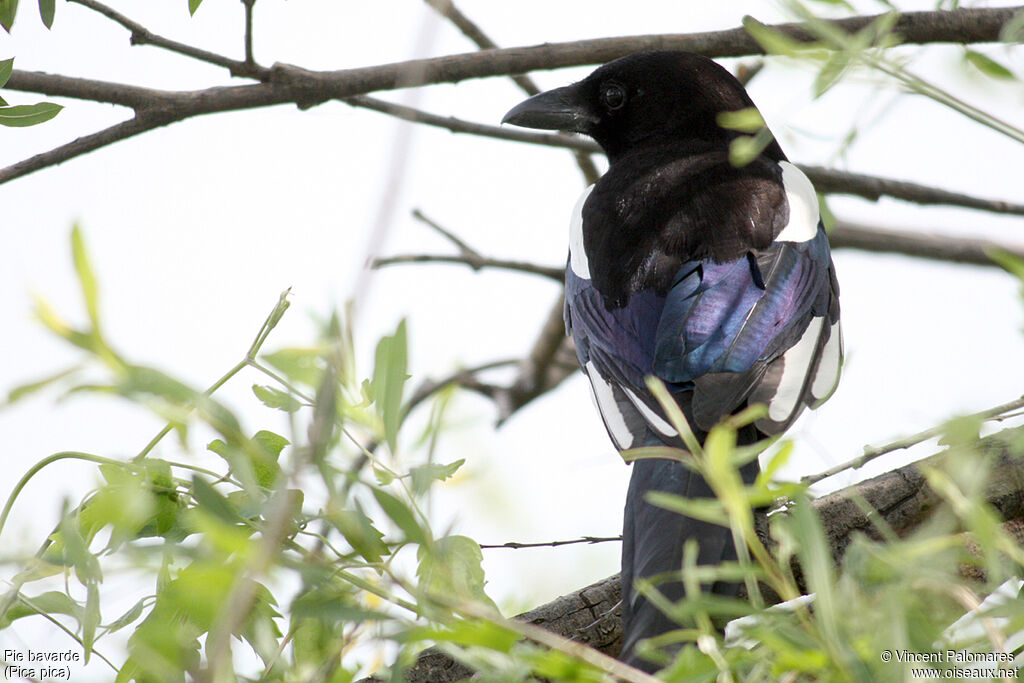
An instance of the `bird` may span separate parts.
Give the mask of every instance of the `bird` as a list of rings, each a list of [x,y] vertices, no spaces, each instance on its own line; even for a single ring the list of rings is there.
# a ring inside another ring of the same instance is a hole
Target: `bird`
[[[744,87],[727,69],[708,58],[679,50],[632,53],[603,65],[576,83],[537,94],[509,110],[501,123],[589,135],[605,153],[609,168],[577,201],[570,222],[565,287],[565,325],[611,441],[619,451],[651,446],[685,447],[680,435],[648,385],[649,376],[661,380],[700,442],[716,423],[754,404],[767,406],[761,417],[739,429],[736,442],[748,445],[785,432],[805,408],[819,407],[837,388],[843,362],[838,282],[814,187],[802,171],[788,160],[774,136],[747,164],[729,155],[742,131],[721,125],[723,112],[758,111]],[[673,603],[686,597],[680,577],[684,543],[697,541],[697,565],[715,565],[738,558],[730,529],[669,511],[647,502],[649,492],[662,491],[690,498],[713,497],[709,483],[695,470],[674,459],[646,458],[634,461],[624,509],[621,580],[623,627],[621,660],[652,674],[661,665],[640,653],[638,643],[679,627],[633,586],[636,580],[672,576],[657,587]],[[739,585],[721,580],[701,587],[713,593],[736,596]],[[760,472],[756,458],[739,469],[744,483],[751,484]]]

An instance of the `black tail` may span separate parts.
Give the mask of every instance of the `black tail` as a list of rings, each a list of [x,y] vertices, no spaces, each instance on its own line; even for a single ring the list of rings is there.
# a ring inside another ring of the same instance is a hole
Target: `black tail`
[[[714,495],[706,481],[698,474],[676,461],[664,459],[646,459],[635,462],[626,500],[624,517],[621,579],[622,584],[623,646],[619,659],[649,673],[661,668],[637,656],[636,647],[640,641],[681,627],[633,589],[634,580],[679,571],[682,565],[683,544],[690,539],[695,539],[699,547],[697,565],[715,565],[738,558],[731,533],[728,528],[690,518],[652,505],[644,499],[647,491],[662,491],[689,498],[710,497]],[[685,594],[681,582],[671,581],[658,584],[658,588],[672,603],[681,600]],[[702,589],[724,595],[737,595],[739,583],[717,582]],[[746,483],[751,483],[760,469],[756,460],[741,468],[741,476]]]

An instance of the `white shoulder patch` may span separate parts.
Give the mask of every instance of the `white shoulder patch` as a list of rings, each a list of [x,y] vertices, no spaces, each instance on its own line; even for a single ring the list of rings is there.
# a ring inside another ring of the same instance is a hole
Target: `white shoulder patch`
[[[776,237],[776,241],[805,242],[815,237],[820,216],[817,196],[813,186],[805,174],[794,165],[786,161],[778,162],[782,170],[783,182],[789,206],[789,221],[780,234]]]
[[[584,246],[582,209],[594,186],[592,185],[587,187],[577,201],[571,218],[569,234],[569,261],[571,269],[576,276],[587,280],[591,279],[588,260]]]

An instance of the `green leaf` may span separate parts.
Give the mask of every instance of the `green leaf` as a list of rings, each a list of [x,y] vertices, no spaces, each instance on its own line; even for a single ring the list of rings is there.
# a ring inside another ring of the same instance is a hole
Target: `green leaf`
[[[244,521],[236,508],[229,503],[211,484],[199,476],[195,476],[192,480],[192,493],[198,505],[205,511],[213,516],[231,524],[240,523]]]
[[[404,320],[398,326],[394,334],[382,338],[377,345],[372,385],[375,406],[383,424],[385,438],[392,452],[396,451],[397,434],[403,418],[402,403],[403,388],[407,377],[407,351],[406,324]]]
[[[113,621],[105,626],[105,634],[113,633],[135,622],[141,615],[146,603],[151,598],[147,596],[137,601],[129,610]]]
[[[315,388],[319,386],[323,372],[323,350],[316,348],[295,348],[282,349],[272,353],[263,355],[261,358],[283,374],[290,380]]]
[[[355,509],[343,510],[330,514],[328,519],[344,536],[355,552],[359,554],[369,562],[374,563],[380,562],[383,556],[390,554],[390,549],[387,544],[383,542],[383,533],[374,527],[372,522],[359,507]]]
[[[427,532],[417,521],[414,513],[406,503],[382,489],[374,488],[372,492],[375,498],[387,516],[404,532],[406,539],[412,542],[421,544],[427,542],[428,538]]]
[[[742,25],[749,35],[770,54],[795,56],[800,52],[808,49],[809,45],[793,39],[769,27],[750,16],[745,16],[742,20]]]
[[[837,84],[850,65],[850,58],[848,54],[841,52],[836,52],[824,63],[815,79],[813,86],[813,94],[815,98],[820,97],[835,85]]]
[[[13,23],[18,6],[18,0],[0,0],[0,25],[9,33],[13,24]]]
[[[190,15],[194,15],[197,10],[201,4],[203,0],[188,0],[189,11]]]
[[[2,88],[8,81],[13,71],[13,66],[14,58],[4,60],[0,60],[0,88]],[[0,0],[1,4],[3,0]]]
[[[85,309],[89,316],[89,320],[94,331],[99,332],[99,301],[98,288],[96,284],[96,275],[92,268],[92,264],[89,259],[89,254],[85,248],[85,239],[82,235],[82,226],[77,224],[71,229],[71,252],[75,265],[75,271],[78,275],[79,286],[82,290],[82,297],[85,301]]]
[[[723,111],[718,114],[716,119],[719,126],[729,130],[735,130],[748,133],[755,133],[765,126],[765,121],[761,115],[755,107],[751,107],[735,111]]]
[[[762,128],[755,136],[738,136],[730,142],[729,157],[730,164],[737,168],[745,166],[758,157],[761,153],[771,142],[773,138],[767,128]]]
[[[84,651],[84,663],[88,664],[95,639],[96,631],[101,621],[99,585],[91,581],[87,586],[87,597],[81,625],[82,637],[82,643]]]
[[[0,107],[0,125],[11,127],[25,127],[39,124],[54,118],[63,107],[53,103],[42,102],[37,104]]]
[[[485,579],[482,563],[482,552],[479,545],[472,539],[458,534],[437,539],[433,544],[419,546],[418,555],[419,564],[417,570],[421,588],[429,594],[473,600],[483,604],[497,611],[497,607],[484,591]]]
[[[295,412],[301,408],[302,404],[296,399],[288,393],[272,387],[263,385],[252,385],[252,391],[261,402],[268,407],[290,413]]]
[[[55,0],[39,0],[38,6],[41,20],[48,30],[51,28],[53,23],[55,11]]]
[[[266,430],[261,430],[254,435],[252,439],[257,448],[258,454],[252,459],[256,478],[260,485],[266,488],[270,488],[275,484],[280,471],[278,460],[284,447],[290,443],[285,437]]]
[[[965,61],[982,73],[990,77],[1003,80],[1015,80],[1015,76],[1008,68],[984,54],[970,49],[965,49],[964,57]]]
[[[644,498],[653,505],[690,517],[722,526],[729,526],[729,519],[721,502],[714,498],[686,498],[681,496],[660,491],[650,491],[645,494]]]
[[[420,494],[425,492],[430,486],[432,482],[446,480],[455,474],[456,471],[465,463],[465,459],[460,459],[448,464],[444,464],[430,463],[414,467],[410,471],[413,494]]]
[[[59,525],[59,534],[63,547],[63,556],[65,563],[75,568],[77,578],[84,586],[93,583],[98,583],[102,581],[102,571],[98,559],[89,551],[87,543],[80,530],[77,518],[71,515],[64,515]]]
[[[14,403],[55,383],[79,370],[79,366],[75,366],[40,379],[20,385],[10,390],[7,399],[8,404]]]
[[[0,620],[0,630],[5,629],[15,620],[28,616],[39,614],[55,615],[60,614],[71,616],[78,620],[82,618],[82,606],[65,593],[57,591],[52,591],[33,596],[18,595],[18,600],[11,606]]]

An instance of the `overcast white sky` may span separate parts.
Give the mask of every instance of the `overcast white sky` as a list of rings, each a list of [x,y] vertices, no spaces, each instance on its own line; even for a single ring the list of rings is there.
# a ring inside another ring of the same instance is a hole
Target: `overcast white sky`
[[[78,357],[32,321],[31,296],[38,293],[75,321],[83,317],[71,266],[68,235],[73,221],[82,224],[97,268],[109,338],[132,360],[154,364],[202,388],[238,361],[281,290],[291,286],[293,306],[267,348],[311,341],[310,314],[324,314],[350,296],[380,204],[400,122],[333,102],[301,113],[291,106],[203,117],[133,138],[0,187],[0,232],[6,257],[0,272],[0,316],[4,332],[0,391],[60,369]],[[786,473],[797,477],[858,455],[862,447],[927,428],[957,413],[980,410],[1013,399],[1024,391],[1022,316],[1017,283],[1000,270],[837,251],[847,349],[846,374],[833,400],[794,428],[798,456]],[[469,459],[464,472],[437,502],[438,519],[482,542],[537,541],[618,533],[628,472],[609,442],[578,376],[493,431],[494,407],[468,394],[456,401],[455,418],[464,426],[443,441],[441,460]],[[1023,148],[932,103],[861,78],[813,102],[808,67],[774,62],[751,83],[751,93],[791,159],[924,183],[978,195],[1019,201]],[[569,153],[418,128],[412,131],[385,252],[451,252],[451,247],[408,215],[417,206],[486,254],[559,266],[564,260],[568,215],[583,184]],[[528,276],[443,265],[383,270],[373,278],[358,336],[365,357],[375,339],[408,315],[413,384],[459,367],[524,353],[558,293],[555,284]],[[369,3],[260,1],[256,8],[256,57],[261,63],[288,62],[315,70],[409,59],[422,35],[432,56],[473,50],[468,41],[415,0],[379,0]],[[151,47],[130,47],[126,31],[81,6],[60,4],[53,32],[43,31],[31,5],[23,8],[12,37],[0,34],[0,59],[16,56],[15,67],[171,89],[195,89],[228,81],[222,71]],[[733,28],[746,13],[770,23],[784,17],[770,2],[564,1],[560,2],[464,0],[459,5],[502,45],[514,46],[601,36]],[[56,451],[74,449],[117,457],[132,455],[161,427],[158,421],[116,401],[81,396],[58,403],[44,395],[0,413],[0,498],[30,465]],[[491,593],[500,604],[526,608],[618,570],[618,546],[566,550],[490,551],[485,555]],[[831,203],[837,216],[883,227],[957,234],[1024,245],[1024,220],[951,209],[837,198]],[[207,0],[191,20],[184,0],[113,4],[160,34],[239,58],[241,3]],[[0,544],[5,553],[34,548],[56,519],[64,495],[79,496],[97,481],[92,468],[71,463],[50,469],[28,488]],[[994,84],[961,68],[956,48],[908,49],[916,71],[1023,127],[1024,91],[1020,83]],[[66,101],[58,118],[34,129],[0,129],[0,167],[127,118],[126,109]],[[438,113],[494,124],[523,95],[505,78],[386,95]],[[227,386],[222,394],[254,431],[279,419],[252,400],[249,375]],[[831,489],[931,452],[927,445],[829,483]],[[588,68],[536,74],[543,88],[567,83],[589,72]],[[985,50],[1024,74],[1021,54],[994,45]],[[853,124],[861,129],[856,143],[842,159],[835,152]],[[40,98],[11,92],[8,101],[27,104]],[[860,3],[865,12],[882,11],[879,3]],[[914,2],[907,9],[930,9],[931,2]]]

